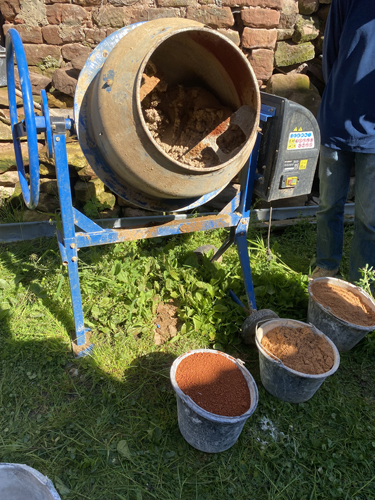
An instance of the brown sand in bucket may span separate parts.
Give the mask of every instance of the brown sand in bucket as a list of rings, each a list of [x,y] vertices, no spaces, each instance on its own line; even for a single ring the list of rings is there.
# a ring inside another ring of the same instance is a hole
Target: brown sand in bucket
[[[316,301],[325,307],[329,307],[332,314],[352,324],[367,327],[375,325],[375,310],[365,304],[358,293],[340,287],[331,283],[322,281],[312,282],[311,291]]]
[[[194,401],[199,406],[207,411],[218,415],[227,416],[238,416],[244,414],[250,407],[250,392],[246,381],[243,375],[239,369],[234,363],[224,356],[219,354],[199,352],[186,357],[179,364],[176,371],[176,381],[180,389]]]
[[[262,346],[270,353],[281,360],[285,366],[302,373],[313,375],[317,375],[327,372],[333,367],[334,361],[334,353],[332,348],[325,338],[313,333],[311,329],[307,327],[301,327],[294,328],[283,326],[278,326],[269,331],[261,340]]]

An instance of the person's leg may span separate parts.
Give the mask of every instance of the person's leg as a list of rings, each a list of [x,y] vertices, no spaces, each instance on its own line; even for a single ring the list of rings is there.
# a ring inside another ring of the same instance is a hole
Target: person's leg
[[[356,172],[355,179],[355,224],[350,256],[349,280],[353,282],[358,281],[361,276],[359,269],[364,268],[367,264],[375,269],[375,154],[356,153],[355,160],[355,168]]]
[[[343,232],[344,208],[348,193],[350,180],[350,172],[355,160],[355,154],[350,152],[336,150],[321,145],[319,168],[320,187],[319,202],[319,210],[317,213],[317,255],[316,266],[322,269],[330,271],[337,270],[341,262],[343,243]]]

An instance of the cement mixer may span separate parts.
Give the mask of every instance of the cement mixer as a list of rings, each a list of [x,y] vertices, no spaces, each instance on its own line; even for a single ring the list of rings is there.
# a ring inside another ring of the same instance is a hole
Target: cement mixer
[[[50,116],[46,92],[42,90],[42,116],[35,116],[25,51],[18,33],[14,28],[7,31],[7,71],[10,112],[17,166],[25,205],[31,209],[37,208],[39,196],[39,166],[37,134],[44,133],[49,156],[55,159],[61,214],[61,228],[56,230],[62,261],[68,268],[76,334],[72,347],[76,356],[85,356],[93,347],[84,324],[78,269],[78,250],[84,247],[226,227],[230,228],[229,237],[212,259],[216,260],[234,243],[237,247],[243,273],[251,320],[243,330],[245,341],[258,320],[277,316],[270,310],[257,311],[246,239],[253,189],[267,201],[301,195],[311,191],[320,142],[319,130],[312,114],[296,103],[259,92],[257,79],[246,57],[227,37],[194,21],[176,18],[134,24],[114,32],[93,50],[80,74],[74,100],[74,119]],[[130,204],[167,215],[121,219],[120,229],[104,229],[73,207],[66,150],[66,132],[76,131],[82,151],[93,170],[109,189]],[[241,192],[218,214],[189,215],[190,211],[216,197],[239,174]],[[25,115],[25,120],[18,122],[15,88],[14,58],[18,65]],[[29,156],[29,183],[25,172],[19,138],[27,136]]]

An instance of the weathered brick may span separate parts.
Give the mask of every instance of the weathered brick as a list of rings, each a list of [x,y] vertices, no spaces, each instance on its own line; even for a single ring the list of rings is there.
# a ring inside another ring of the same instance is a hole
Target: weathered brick
[[[275,10],[270,9],[256,8],[250,7],[241,11],[241,18],[245,26],[256,28],[272,28],[277,27],[279,22],[280,16],[280,12]]]
[[[21,36],[23,43],[32,43],[39,44],[43,43],[42,33],[41,28],[37,27],[30,27],[24,24],[18,25],[7,24],[3,26],[4,36],[10,28],[15,28]]]
[[[228,28],[232,27],[234,23],[234,19],[230,7],[224,7],[222,8],[214,6],[203,6],[199,8],[189,7],[187,8],[186,17],[214,28]]]
[[[53,25],[57,25],[61,23],[62,21],[62,4],[58,3],[57,4],[49,5],[46,6],[46,15],[48,23]]]
[[[87,11],[82,7],[78,5],[64,4],[62,6],[62,22],[67,24],[74,25],[80,25],[83,21],[87,19],[89,15]]]
[[[96,6],[103,3],[103,0],[72,0],[72,2],[71,3],[80,5],[84,7],[92,6]],[[68,3],[70,3],[70,0],[68,0]]]
[[[181,17],[181,13],[179,9],[175,8],[149,8],[151,9],[146,9],[145,12],[147,16],[147,20],[151,20],[164,18],[168,18]],[[140,21],[145,20],[142,18],[140,18]]]
[[[58,27],[59,29],[59,33],[61,38],[64,43],[83,42],[85,39],[84,29],[79,26],[74,26],[66,25],[63,23]]]
[[[51,45],[41,44],[24,44],[24,47],[28,65],[35,66],[43,61],[47,56],[51,56],[55,59],[59,60],[61,52],[60,51],[60,47],[55,46]]]
[[[84,31],[85,35],[85,39],[87,43],[94,45],[98,44],[107,36],[106,31],[105,29],[85,29]]]
[[[294,29],[292,28],[285,28],[281,29],[277,29],[277,34],[278,32],[277,39],[278,41],[287,40],[287,39],[291,39],[294,33]]]
[[[56,70],[53,75],[52,82],[54,88],[62,92],[67,95],[74,96],[75,90],[77,83],[77,79],[79,72],[72,68],[62,68]]]
[[[122,28],[125,24],[124,23],[125,8],[117,7],[110,5],[105,5],[107,6],[97,8],[92,11],[92,19],[95,24],[100,27]]]
[[[87,57],[83,54],[78,56],[71,61],[72,67],[74,69],[81,71],[86,63],[87,59]]]
[[[138,0],[108,0],[108,3],[118,7],[130,6],[140,1]]]
[[[80,55],[85,55],[86,57],[87,58],[91,52],[91,48],[83,46],[84,45],[78,44],[67,44],[62,47],[61,52],[64,59],[65,60],[70,61],[76,57]]]
[[[42,32],[43,38],[45,43],[53,45],[62,45],[63,41],[60,35],[59,26],[55,25],[49,25],[42,28]]]
[[[256,49],[251,51],[251,53],[247,57],[253,69],[258,80],[267,80],[271,77],[273,70],[273,63],[274,55],[272,50],[264,49]]]
[[[295,27],[295,30],[292,38],[293,42],[298,43],[303,43],[315,39],[319,36],[321,23],[320,19],[316,16],[309,17],[307,16],[298,15]]]
[[[270,8],[280,10],[282,10],[283,0],[223,0],[222,5],[231,7],[238,6],[246,6],[257,7]]]
[[[223,29],[219,28],[217,31],[221,34],[225,36],[231,40],[235,45],[239,46],[240,44],[240,36],[238,32],[238,31],[233,30],[229,29]]]
[[[181,15],[180,9],[176,8],[155,8],[141,9],[137,7],[126,7],[123,11],[124,16],[123,21],[125,26],[138,22],[154,20],[154,19],[167,18],[180,17]]]
[[[160,7],[184,7],[191,6],[196,4],[196,0],[156,0],[157,6]]]
[[[296,21],[298,13],[298,0],[284,0],[283,6],[280,15],[280,19],[278,29],[289,29],[294,28]]]
[[[319,0],[298,0],[298,3],[299,13],[305,15],[309,15],[317,11],[319,7]]]
[[[40,91],[47,88],[51,82],[51,78],[42,74],[34,72],[36,70],[41,68],[29,66],[29,75],[32,93],[32,94],[36,95],[40,95]],[[18,71],[16,68],[15,75],[15,85],[18,90],[21,90],[21,85]]]
[[[244,48],[248,48],[252,49],[257,48],[265,48],[272,49],[275,47],[277,39],[277,29],[272,29],[268,30],[266,29],[254,29],[245,27],[242,36],[242,44]]]
[[[0,0],[0,11],[6,21],[13,21],[15,18],[18,13],[19,15],[20,9],[20,4],[19,0]]]
[[[289,66],[301,63],[310,60],[314,59],[315,55],[315,50],[313,44],[310,42],[302,43],[298,45],[282,41],[277,43],[275,53],[275,66],[278,67]]]
[[[46,6],[43,0],[20,0],[21,10],[13,22],[18,23],[26,24],[30,26],[44,26],[48,24],[48,21],[46,15]]]

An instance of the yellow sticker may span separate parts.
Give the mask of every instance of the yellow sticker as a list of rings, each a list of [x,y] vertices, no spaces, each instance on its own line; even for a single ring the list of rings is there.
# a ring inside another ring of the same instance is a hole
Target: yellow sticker
[[[297,127],[295,127],[293,131],[297,131]]]
[[[300,170],[306,169],[308,161],[307,159],[303,160],[300,160],[299,169]]]
[[[302,127],[301,126],[298,130],[300,133],[302,131]]]
[[[296,142],[294,138],[289,138],[288,142],[288,146],[287,148],[288,150],[292,149],[296,149],[297,145],[296,147]]]

